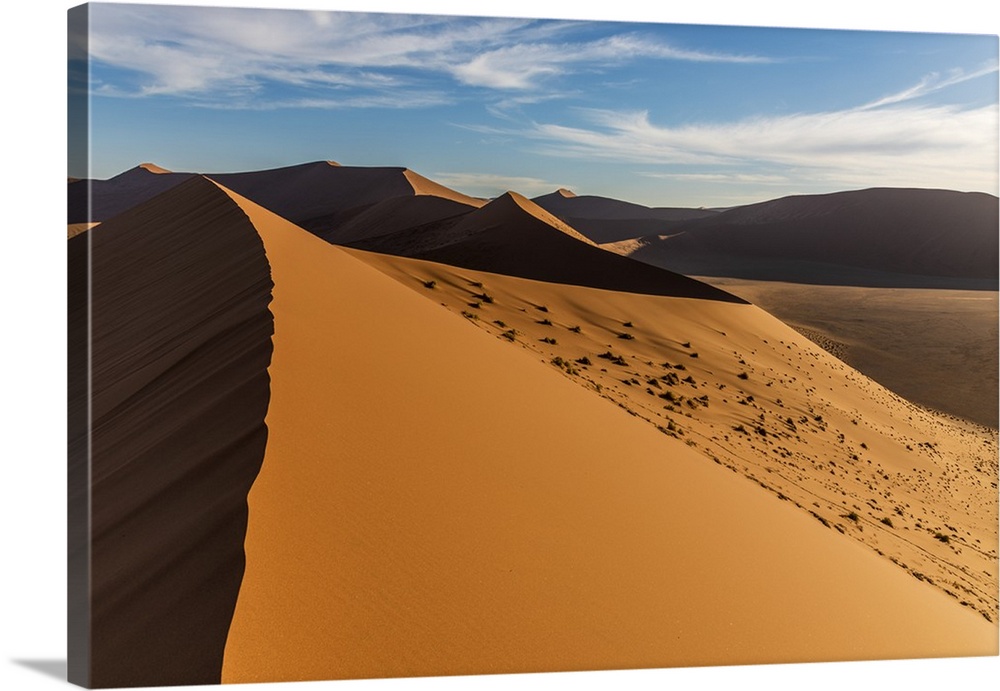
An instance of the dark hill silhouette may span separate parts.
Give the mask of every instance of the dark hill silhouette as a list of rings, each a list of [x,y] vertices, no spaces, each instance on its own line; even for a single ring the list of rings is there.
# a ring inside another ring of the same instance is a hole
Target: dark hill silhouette
[[[456,192],[403,167],[347,167],[328,160],[260,171],[211,174],[207,177],[316,234],[322,236],[375,204],[397,197],[433,196],[472,208],[482,205],[482,201]],[[151,164],[144,164],[107,180],[84,180],[68,184],[69,208],[68,223],[107,220],[194,176],[194,173],[171,173]],[[87,209],[88,186],[92,195],[92,209]]]
[[[606,243],[648,235],[668,233],[683,222],[716,215],[717,211],[706,209],[684,208],[650,207],[601,196],[578,196],[567,190],[561,189],[532,200],[542,208],[570,224],[585,236],[598,243]]]
[[[735,208],[707,218],[686,222],[671,234],[643,238],[625,251],[632,257],[663,267],[692,274],[836,284],[935,287],[995,288],[998,274],[998,198],[989,194],[926,189],[877,188],[820,195],[796,196]]]
[[[190,173],[172,173],[152,164],[142,164],[106,180],[93,180],[83,179],[71,181],[68,185],[67,192],[68,215],[67,224],[105,221],[170,189],[194,176]]]

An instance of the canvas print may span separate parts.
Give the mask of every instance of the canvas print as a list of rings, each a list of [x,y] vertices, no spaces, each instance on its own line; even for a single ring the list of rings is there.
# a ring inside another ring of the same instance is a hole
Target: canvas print
[[[69,676],[91,688],[997,655],[998,649],[998,321],[997,36],[990,36],[90,3],[69,11]]]

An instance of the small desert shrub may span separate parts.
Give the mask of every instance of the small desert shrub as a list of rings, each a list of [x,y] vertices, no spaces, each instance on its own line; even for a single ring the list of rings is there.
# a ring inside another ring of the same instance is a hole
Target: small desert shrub
[[[950,543],[950,537],[943,533],[939,532],[935,532],[934,538],[938,540],[943,543]]]
[[[551,320],[550,321],[548,318],[535,322],[541,325],[551,326],[552,324]]]
[[[852,511],[847,514],[844,517],[852,521],[857,522],[858,522],[860,517],[859,516],[855,511]]]
[[[506,328],[506,323],[501,320],[494,320],[494,322],[492,322],[502,328]]]
[[[479,302],[475,302],[471,303],[467,303],[469,307],[476,309],[480,309],[481,307],[481,303]]]
[[[548,310],[547,306],[541,305],[540,306],[536,306],[536,309],[542,312],[546,312],[547,314]]]
[[[750,434],[749,433],[742,423],[733,427],[734,431],[746,434]]]
[[[581,327],[577,325],[578,326],[569,327],[569,331],[576,333],[581,333]]]
[[[685,348],[690,348],[691,346],[691,342],[685,342],[680,345]]]
[[[592,365],[592,363],[589,358],[590,357],[585,356],[584,357],[578,358],[575,362],[581,365],[588,366]]]
[[[881,523],[891,528],[894,527],[892,522],[890,518],[888,517],[884,517],[881,519]]]
[[[423,282],[424,287],[425,287],[429,289],[434,289],[436,286],[436,281],[434,280],[428,280]]]
[[[749,375],[745,372],[741,372],[741,373],[737,375],[739,379],[743,380],[747,380]]]
[[[559,356],[555,356],[550,362],[554,365],[562,369],[571,375],[577,375],[578,371],[569,361],[565,360]]]
[[[690,357],[694,358],[698,358],[699,356],[700,355],[696,352],[694,352],[690,354]]]
[[[462,311],[462,316],[472,320],[478,320],[478,315],[475,314],[467,311]]]
[[[633,327],[633,323],[631,321],[627,321],[623,323],[623,327],[627,328],[631,328]]]
[[[516,341],[516,334],[515,330],[511,329],[502,333],[501,336],[506,339],[510,341]]]
[[[627,364],[625,360],[622,356],[615,355],[610,351],[605,351],[607,352],[598,355],[599,358],[610,360],[612,363],[623,366]]]
[[[619,339],[628,340],[634,340],[634,336],[631,333],[625,332],[617,334]]]
[[[681,370],[686,370],[686,367],[682,364],[676,364],[678,365],[674,365],[674,369]]]
[[[469,284],[474,287],[478,288],[482,288],[484,283],[480,282],[470,282]]]
[[[557,340],[555,338],[547,337],[543,337],[545,338],[540,339],[542,343],[543,342],[548,344],[555,345],[557,344]]]

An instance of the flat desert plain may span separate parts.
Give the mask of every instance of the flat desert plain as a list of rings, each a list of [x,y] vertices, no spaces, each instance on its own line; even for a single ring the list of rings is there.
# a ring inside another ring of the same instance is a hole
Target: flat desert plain
[[[991,427],[997,428],[998,374],[998,293],[994,291],[816,285],[715,277],[698,278],[754,303],[816,341],[845,362],[913,402]]]

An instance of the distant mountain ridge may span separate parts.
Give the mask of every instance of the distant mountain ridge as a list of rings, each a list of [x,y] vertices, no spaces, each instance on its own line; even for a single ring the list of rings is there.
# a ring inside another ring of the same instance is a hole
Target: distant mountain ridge
[[[683,222],[715,215],[719,212],[709,209],[650,207],[606,197],[588,195],[578,196],[568,190],[560,189],[555,192],[534,198],[536,204],[569,223],[596,243],[606,243],[651,234],[663,233]]]
[[[890,286],[895,277],[910,284],[932,287],[978,283],[979,287],[996,289],[998,271],[998,199],[994,195],[929,189],[874,188],[819,195],[793,196],[731,209],[709,217],[693,220],[671,230],[669,234],[643,237],[624,250],[629,256],[683,273],[811,282],[838,283],[838,277],[865,285],[882,279]]]

